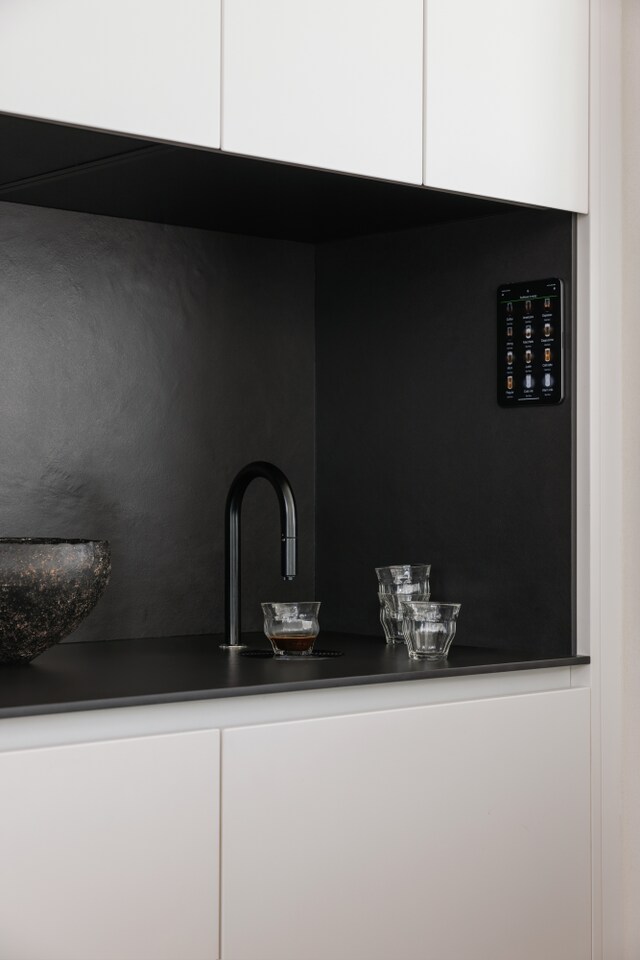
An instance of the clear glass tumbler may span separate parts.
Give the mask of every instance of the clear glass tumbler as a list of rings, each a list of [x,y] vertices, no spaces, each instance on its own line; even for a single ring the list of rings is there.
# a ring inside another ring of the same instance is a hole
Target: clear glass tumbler
[[[440,660],[446,659],[456,631],[456,623],[461,606],[460,604],[417,601],[403,601],[401,605],[403,613],[403,631],[410,659]]]
[[[264,619],[264,632],[272,646],[275,657],[281,659],[299,659],[310,655],[319,630],[318,614],[321,602],[283,602],[281,603],[261,603]]]
[[[431,564],[399,564],[390,566],[375,568],[379,586],[380,618],[387,644],[400,644],[405,642],[402,626],[402,611],[399,604],[403,599],[428,600],[430,595],[430,587],[429,580]]]

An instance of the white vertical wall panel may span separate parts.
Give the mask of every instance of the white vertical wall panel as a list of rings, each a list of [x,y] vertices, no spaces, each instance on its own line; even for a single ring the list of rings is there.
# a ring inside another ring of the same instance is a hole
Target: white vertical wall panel
[[[588,192],[589,0],[426,0],[425,35],[426,78],[425,97],[425,184],[432,187],[586,213]]]
[[[15,114],[141,136],[210,147],[219,147],[220,74],[220,0],[109,0],[108,4],[97,0],[2,0],[0,7],[0,111]]]
[[[225,960],[460,960],[583,960],[590,955],[589,690],[577,689],[554,692],[223,730],[222,795],[221,956]]]
[[[217,730],[5,753],[0,758],[0,956],[5,960],[215,960],[218,950],[219,745]]]
[[[393,180],[421,183],[422,131],[423,12],[421,0],[223,0],[223,97],[222,148],[228,151]]]

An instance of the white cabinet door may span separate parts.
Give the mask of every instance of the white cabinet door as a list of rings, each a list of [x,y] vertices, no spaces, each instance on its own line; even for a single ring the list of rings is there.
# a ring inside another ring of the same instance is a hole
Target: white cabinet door
[[[422,183],[422,0],[224,0],[223,25],[223,99],[222,148],[228,151],[393,180]]]
[[[4,0],[0,5],[0,111],[9,113],[146,137],[219,148],[220,70],[220,0],[62,0]]]
[[[425,184],[432,187],[581,212],[587,211],[588,192],[589,4],[587,0],[426,0],[425,35],[426,80],[425,91]]]
[[[221,949],[223,960],[569,960],[583,960],[590,955],[589,757],[589,691],[580,689],[235,729],[223,732],[222,798]]]
[[[219,733],[206,731],[14,752],[0,755],[0,956],[5,960],[214,960],[218,952]]]

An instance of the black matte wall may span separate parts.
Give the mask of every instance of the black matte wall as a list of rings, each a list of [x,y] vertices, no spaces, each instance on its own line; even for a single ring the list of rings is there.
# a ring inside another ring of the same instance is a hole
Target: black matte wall
[[[300,511],[300,574],[292,584],[279,579],[278,505],[266,482],[258,481],[248,490],[243,518],[243,610],[246,629],[260,629],[259,600],[282,598],[321,599],[321,627],[380,635],[374,565],[415,560],[433,563],[433,597],[463,602],[458,643],[569,653],[572,633],[572,414],[570,397],[558,408],[504,410],[496,404],[495,293],[501,283],[559,274],[571,288],[572,217],[568,214],[528,211],[318,245],[256,238],[0,203],[0,404],[0,527],[3,536],[101,537],[113,543],[113,580],[97,608],[70,640],[200,633],[223,629],[223,503],[233,474],[250,459],[271,459],[291,478]]]
[[[0,203],[0,320],[3,340],[0,355],[0,535],[108,538],[113,550],[113,580],[98,605],[71,640],[201,633],[223,629],[224,500],[234,472],[252,459],[271,459],[289,475],[299,506],[300,558],[298,579],[289,585],[279,578],[279,531],[277,501],[265,481],[258,481],[247,491],[243,521],[243,602],[246,628],[260,629],[259,600],[314,596],[314,250],[311,246]]]
[[[559,407],[503,409],[496,402],[496,287],[504,282],[561,276],[571,291],[572,219],[569,214],[520,210],[503,216],[322,245],[317,252],[316,344],[317,348],[317,595],[323,602],[323,626],[379,635],[375,566],[405,562],[432,562],[432,599],[462,602],[457,641],[462,644],[530,649],[552,654],[570,653],[572,638],[572,418],[570,397]]]

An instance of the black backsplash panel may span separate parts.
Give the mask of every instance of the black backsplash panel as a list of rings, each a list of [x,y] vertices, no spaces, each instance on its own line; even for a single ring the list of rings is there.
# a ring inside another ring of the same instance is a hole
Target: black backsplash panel
[[[249,488],[243,518],[243,612],[245,629],[260,629],[259,600],[320,598],[322,627],[380,635],[374,565],[422,559],[433,563],[432,596],[462,602],[458,642],[561,654],[571,652],[572,386],[568,362],[566,400],[559,408],[505,410],[496,405],[495,300],[498,283],[556,275],[566,280],[570,321],[572,218],[569,214],[527,211],[313,246],[0,202],[0,405],[0,528],[3,536],[102,537],[113,543],[113,580],[95,610],[70,640],[200,633],[223,629],[223,508],[234,472],[251,459],[271,459],[287,473],[297,494],[300,535],[300,574],[292,584],[279,577],[279,531],[276,498],[263,480]]]
[[[324,628],[380,634],[375,566],[403,562],[432,562],[432,599],[462,602],[457,641],[462,644],[535,650],[547,654],[569,654],[572,642],[572,382],[568,361],[566,399],[560,407],[503,409],[496,402],[496,288],[502,283],[553,276],[566,280],[568,331],[571,325],[572,217],[567,213],[522,210],[502,216],[322,245],[317,252],[316,327],[317,359],[317,597],[323,601],[322,624]]]
[[[112,542],[113,580],[92,614],[70,640],[202,633],[223,628],[224,501],[234,473],[251,459],[272,460],[286,472],[294,489],[299,507],[300,557],[298,580],[285,584],[280,577],[279,517],[276,499],[266,481],[258,481],[247,491],[243,521],[243,627],[261,629],[260,600],[312,598],[314,591],[314,249],[306,245],[0,203],[0,449],[0,535],[105,538]]]

